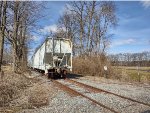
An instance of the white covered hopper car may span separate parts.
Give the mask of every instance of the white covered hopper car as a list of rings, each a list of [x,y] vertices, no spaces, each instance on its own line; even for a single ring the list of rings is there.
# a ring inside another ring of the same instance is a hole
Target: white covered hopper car
[[[45,72],[45,74],[48,74],[48,77],[53,78],[62,77],[66,77],[66,72],[69,71],[67,70],[72,71],[72,43],[69,39],[59,38],[47,38],[41,46],[37,48],[31,59],[30,66],[34,69],[39,70]]]

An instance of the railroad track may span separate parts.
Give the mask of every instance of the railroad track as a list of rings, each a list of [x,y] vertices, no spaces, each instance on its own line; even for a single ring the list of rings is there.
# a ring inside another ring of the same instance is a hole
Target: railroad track
[[[126,85],[135,86],[135,85],[139,87],[146,88],[150,88],[150,85],[145,85],[142,83],[137,82],[139,83],[128,83],[124,82],[118,83],[110,82],[98,81],[94,79],[90,80],[92,79],[87,78],[85,79],[80,79],[82,80],[86,80],[98,83],[112,84],[122,85]],[[143,86],[142,87],[142,85],[143,85]]]
[[[88,94],[96,93],[99,95],[99,94],[103,92],[103,93],[113,95],[117,97],[121,97],[120,98],[128,100],[133,102],[133,104],[127,105],[128,106],[124,105],[126,106],[121,108],[125,108],[129,106],[135,105],[136,103],[144,105],[148,107],[149,109],[150,105],[150,104],[138,101],[131,98],[116,94],[103,89],[97,88],[83,83],[75,81],[75,80],[70,79],[67,79],[63,80],[52,80],[52,82],[62,90],[67,92],[73,96],[80,96],[87,99],[88,100],[89,100],[95,104],[108,110],[115,113],[120,113],[121,111],[122,110],[118,110],[118,108],[107,105],[107,107],[105,103],[99,102],[100,101],[101,101],[89,96],[89,94],[88,96],[85,94],[83,93],[90,93]],[[89,91],[90,92],[81,92],[77,90],[76,91],[73,87],[69,87],[70,85],[64,83],[68,83],[67,82],[71,84],[72,86],[73,84],[77,86],[85,89]],[[63,81],[63,83],[61,82],[59,81]]]
[[[53,80],[53,84],[54,83],[62,89],[66,91],[74,96],[80,96],[85,98],[100,106],[105,108],[112,112],[116,113],[120,113],[118,109],[117,110],[112,107],[109,107],[102,103],[94,99],[93,99],[85,94],[88,91],[90,91],[87,93],[101,93],[101,92],[116,96],[120,98],[125,99],[129,101],[133,101],[131,102],[136,103],[144,105],[150,107],[150,104],[138,101],[131,98],[116,94],[105,90],[101,89],[85,84],[76,81],[71,79],[67,79],[62,82],[55,80]],[[79,91],[73,88],[74,86],[75,85],[84,89],[87,90],[85,93],[85,91],[81,92],[79,89]],[[71,84],[68,84],[69,83]]]
[[[91,98],[78,91],[75,90],[66,85],[65,85],[62,83],[58,81],[54,80],[53,79],[53,83],[62,89],[70,93],[71,93],[71,95],[84,97],[85,98],[93,102],[93,103],[105,108],[112,112],[117,113],[121,113],[117,111],[112,108],[109,107]],[[67,80],[68,82],[68,79]]]
[[[115,93],[109,92],[111,91],[106,91],[106,90],[94,87],[83,83],[79,82],[69,79],[66,80],[73,83],[74,83],[80,86],[85,88],[94,90],[98,92],[103,92],[117,96],[121,98],[129,100],[137,103],[145,105],[150,107],[150,104],[139,101],[135,100],[131,98],[120,95],[119,95]]]

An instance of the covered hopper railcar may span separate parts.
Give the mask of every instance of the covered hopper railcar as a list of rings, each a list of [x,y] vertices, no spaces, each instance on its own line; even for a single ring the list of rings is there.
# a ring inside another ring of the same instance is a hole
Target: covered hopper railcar
[[[37,48],[31,59],[30,66],[34,69],[39,70],[45,72],[46,76],[47,74],[49,78],[57,78],[62,77],[60,78],[65,78],[68,71],[72,71],[72,43],[69,39],[59,38],[47,38],[42,45]]]

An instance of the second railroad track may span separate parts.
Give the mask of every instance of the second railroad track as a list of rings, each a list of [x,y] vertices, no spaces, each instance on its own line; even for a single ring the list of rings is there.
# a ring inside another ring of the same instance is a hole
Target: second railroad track
[[[91,96],[86,95],[86,93],[103,93],[101,92],[111,95],[116,96],[118,98],[124,99],[130,101],[132,101],[132,103],[140,104],[145,106],[150,107],[150,104],[138,101],[131,98],[127,97],[117,94],[101,89],[85,84],[71,79],[67,79],[65,80],[53,80],[53,83],[57,85],[59,87],[65,91],[66,91],[72,95],[75,96],[80,96],[85,98],[93,102],[93,103],[98,105],[106,109],[107,109],[112,112],[116,113],[120,113],[122,111],[117,110],[119,109],[114,108],[111,106],[106,105],[103,103],[97,100],[90,97]],[[133,104],[129,105],[130,106]]]

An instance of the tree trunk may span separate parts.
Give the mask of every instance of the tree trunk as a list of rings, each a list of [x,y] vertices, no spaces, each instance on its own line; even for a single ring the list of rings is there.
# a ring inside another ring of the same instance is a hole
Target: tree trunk
[[[13,71],[16,73],[18,73],[18,69],[19,65],[18,66],[19,59],[17,55],[17,47],[15,47],[17,46],[13,47]]]
[[[22,59],[22,63],[23,71],[26,71],[27,69],[27,47],[24,46],[22,49],[23,54]]]
[[[3,55],[3,49],[4,43],[4,39],[5,33],[4,35],[5,31],[6,19],[6,11],[7,5],[7,1],[4,1],[3,5],[4,3],[3,8],[1,7],[2,14],[1,15],[2,21],[1,19],[0,30],[0,72],[1,70],[2,61]]]
[[[18,34],[19,24],[18,11],[19,5],[19,1],[16,1],[14,7],[14,29],[13,33],[14,31],[13,36],[14,40],[13,45],[14,50],[13,51],[13,71],[16,73],[20,73],[19,69],[20,67],[20,63],[18,54],[19,52],[18,53],[19,45]]]

